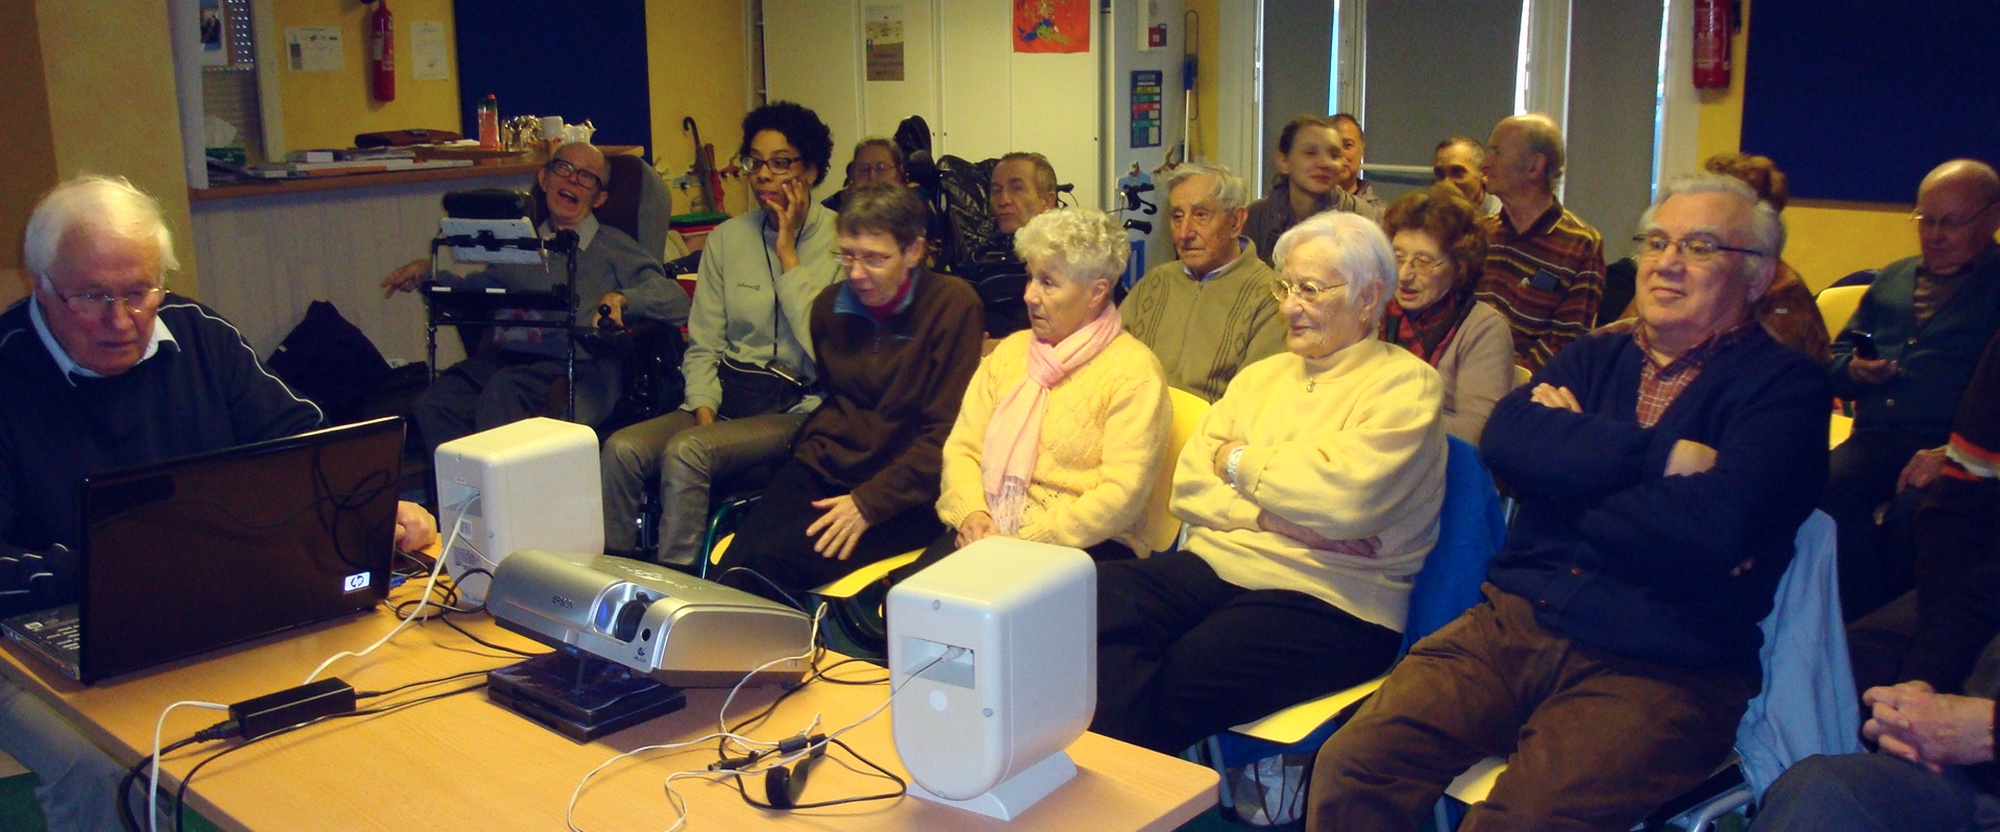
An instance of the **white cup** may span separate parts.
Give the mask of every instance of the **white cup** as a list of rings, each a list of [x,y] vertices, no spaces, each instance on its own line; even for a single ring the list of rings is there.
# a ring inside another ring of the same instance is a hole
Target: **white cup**
[[[565,124],[563,118],[558,115],[540,117],[540,136],[544,139],[560,139],[564,137]]]

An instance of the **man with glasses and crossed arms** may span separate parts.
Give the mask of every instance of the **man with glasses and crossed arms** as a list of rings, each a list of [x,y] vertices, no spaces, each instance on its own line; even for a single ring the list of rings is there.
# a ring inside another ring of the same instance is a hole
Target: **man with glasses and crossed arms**
[[[1794,534],[1813,509],[1812,483],[1825,471],[1828,384],[1814,361],[1770,338],[1753,315],[1773,279],[1785,232],[1776,212],[1739,180],[1699,172],[1670,181],[1640,223],[1637,323],[1625,331],[1601,330],[1573,341],[1537,374],[1535,386],[1516,389],[1498,403],[1482,437],[1482,453],[1495,476],[1515,487],[1521,506],[1504,547],[1492,560],[1482,603],[1413,647],[1365,706],[1319,752],[1309,804],[1308,829],[1413,829],[1452,779],[1487,756],[1506,755],[1509,769],[1465,819],[1464,830],[1628,829],[1663,801],[1705,780],[1730,751],[1749,700],[1760,687],[1760,628],[1794,552]]]
[[[474,288],[498,287],[516,291],[546,290],[567,280],[574,257],[578,322],[595,322],[599,307],[609,307],[611,321],[622,325],[625,314],[679,326],[688,320],[689,296],[667,277],[656,253],[650,253],[622,231],[600,223],[592,212],[606,201],[611,170],[602,152],[588,143],[563,144],[536,175],[547,216],[540,230],[546,236],[565,231],[576,233],[576,251],[551,255],[546,269],[540,264],[495,264],[469,275],[439,274],[437,279]],[[448,369],[413,403],[414,416],[430,455],[444,442],[533,416],[545,408],[553,381],[565,375],[566,333],[551,329],[501,328],[495,332],[501,348],[496,353],[474,356]],[[577,422],[596,426],[611,414],[622,385],[615,361],[589,360],[579,348],[575,381]],[[399,268],[381,281],[385,296],[411,291],[429,274],[430,260],[419,258]]]
[[[1933,169],[1920,184],[1913,216],[1922,253],[1886,266],[1870,287],[1846,327],[1832,343],[1829,371],[1836,395],[1853,402],[1855,419],[1850,438],[1833,451],[1828,485],[1821,506],[1838,524],[1843,613],[1852,622],[1914,587],[1908,551],[1882,542],[1874,518],[1877,507],[1910,485],[1925,486],[1937,473],[1955,409],[1989,340],[2000,330],[2000,246],[1994,239],[2000,227],[2000,176],[1986,163],[1961,158]]]
[[[0,526],[0,617],[75,601],[78,521],[75,484],[85,476],[296,434],[322,426],[323,413],[268,372],[238,331],[213,311],[165,289],[165,274],[177,268],[169,233],[155,201],[122,178],[83,176],[57,186],[38,203],[26,227],[23,263],[34,278],[32,295],[0,313]],[[125,770],[40,699],[0,677],[0,746],[41,778],[37,794],[50,830],[118,829],[116,787]],[[415,504],[398,503],[396,546],[408,552],[436,539],[435,521]]]

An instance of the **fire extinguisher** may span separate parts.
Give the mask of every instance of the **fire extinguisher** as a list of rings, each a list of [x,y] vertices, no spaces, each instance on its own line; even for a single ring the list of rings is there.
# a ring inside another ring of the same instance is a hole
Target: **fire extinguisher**
[[[1725,89],[1730,86],[1731,66],[1731,43],[1735,17],[1735,0],[1694,0],[1693,67],[1693,84],[1698,89]]]
[[[373,97],[380,102],[389,102],[395,99],[395,74],[393,16],[386,0],[375,0],[375,9],[369,14],[370,48],[369,67]]]

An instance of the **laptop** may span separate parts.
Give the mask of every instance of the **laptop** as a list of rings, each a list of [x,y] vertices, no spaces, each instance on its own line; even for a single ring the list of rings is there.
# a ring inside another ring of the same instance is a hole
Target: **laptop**
[[[0,630],[57,665],[70,677],[87,684],[283,630],[370,609],[387,596],[405,425],[391,416],[90,477],[78,484],[80,513],[78,603],[5,619]]]

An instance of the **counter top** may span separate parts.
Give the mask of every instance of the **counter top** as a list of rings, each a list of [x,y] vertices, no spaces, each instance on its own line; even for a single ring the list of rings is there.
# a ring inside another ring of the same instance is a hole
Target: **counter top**
[[[190,202],[250,197],[267,196],[478,178],[516,176],[525,177],[539,168],[546,160],[546,156],[524,152],[496,158],[490,157],[491,151],[478,151],[483,158],[475,158],[473,166],[461,167],[318,176],[253,182],[204,188],[189,188]],[[641,146],[600,146],[607,155],[637,155],[644,151]],[[419,152],[419,158],[466,158],[446,148],[436,153]]]

